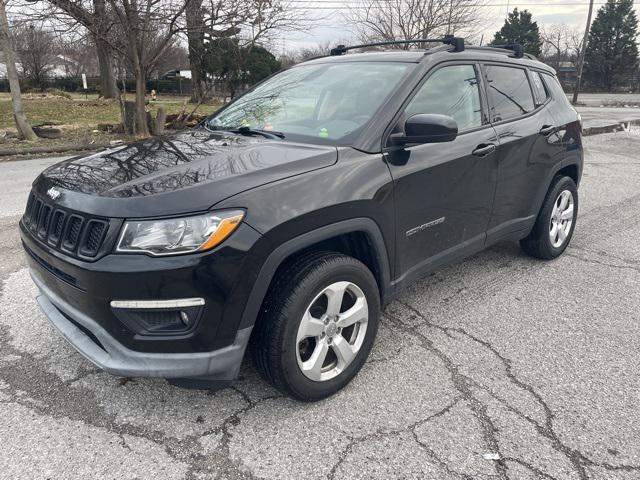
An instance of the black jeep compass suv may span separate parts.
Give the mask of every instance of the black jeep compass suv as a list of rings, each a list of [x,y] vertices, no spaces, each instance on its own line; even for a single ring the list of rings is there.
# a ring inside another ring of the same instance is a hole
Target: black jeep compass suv
[[[224,107],[195,129],[112,148],[93,155],[71,159],[48,168],[35,180],[20,227],[32,277],[39,289],[37,301],[54,326],[87,360],[116,375],[162,377],[183,386],[224,385],[235,379],[248,346],[260,374],[280,390],[300,400],[318,400],[343,388],[363,366],[375,340],[381,308],[409,283],[444,264],[469,256],[499,241],[519,241],[526,253],[549,261],[564,252],[575,228],[583,160],[580,117],[568,102],[552,70],[515,47],[466,47],[461,39],[447,37],[440,46],[425,50],[348,53],[346,47],[276,74]]]

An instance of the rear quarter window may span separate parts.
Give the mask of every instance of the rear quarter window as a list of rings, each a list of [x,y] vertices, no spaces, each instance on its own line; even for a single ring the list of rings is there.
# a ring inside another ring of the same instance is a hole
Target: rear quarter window
[[[541,77],[551,94],[554,100],[558,101],[568,107],[572,107],[568,99],[566,94],[563,89],[556,77],[549,74],[544,73]]]
[[[527,114],[531,112],[536,108],[531,87],[528,78],[526,70],[521,68],[501,66],[489,65],[485,67],[490,104],[491,116],[494,122],[500,122],[516,118]]]
[[[534,71],[531,72],[532,86],[536,103],[536,106],[544,105],[550,96],[550,95],[545,85],[539,72]]]

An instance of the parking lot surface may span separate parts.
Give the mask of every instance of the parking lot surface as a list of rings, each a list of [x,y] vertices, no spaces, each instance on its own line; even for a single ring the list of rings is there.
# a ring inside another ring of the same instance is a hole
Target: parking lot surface
[[[316,404],[304,404],[285,398],[265,384],[246,361],[236,386],[217,392],[182,390],[159,380],[118,378],[99,371],[65,343],[39,311],[33,298],[35,291],[23,261],[17,228],[31,180],[50,160],[0,163],[0,479],[202,479],[206,478],[333,479],[381,478],[422,479],[640,479],[640,135],[634,131],[586,138],[588,153],[581,191],[580,215],[574,240],[564,256],[553,262],[540,262],[524,256],[515,244],[503,244],[425,278],[386,308],[372,357],[356,379],[338,395]]]

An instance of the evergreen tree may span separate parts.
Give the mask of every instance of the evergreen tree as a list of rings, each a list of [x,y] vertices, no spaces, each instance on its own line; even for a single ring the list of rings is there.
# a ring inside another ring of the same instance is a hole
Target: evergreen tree
[[[606,5],[600,8],[590,30],[585,60],[584,75],[590,84],[611,91],[617,86],[624,86],[626,77],[638,69],[638,48],[636,41],[638,34],[638,21],[633,6],[633,0],[608,0]]]
[[[543,43],[537,23],[532,21],[532,15],[528,10],[520,11],[516,8],[509,15],[500,31],[496,32],[493,43],[497,45],[518,43],[524,47],[525,52],[537,56],[541,55]]]

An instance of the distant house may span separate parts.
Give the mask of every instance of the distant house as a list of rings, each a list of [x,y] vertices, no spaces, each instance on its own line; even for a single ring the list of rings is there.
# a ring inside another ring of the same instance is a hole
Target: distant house
[[[175,69],[166,72],[158,77],[162,80],[168,80],[180,77],[181,78],[192,79],[191,69]]]
[[[63,55],[55,55],[51,60],[47,77],[54,78],[77,77],[84,71],[83,66],[74,60]],[[0,53],[0,78],[5,79],[7,73],[6,66],[2,55]],[[22,70],[20,62],[15,64],[19,72]]]
[[[578,75],[576,66],[572,62],[564,61],[566,62],[561,62],[557,72],[558,77],[563,86],[573,86],[576,84]]]

